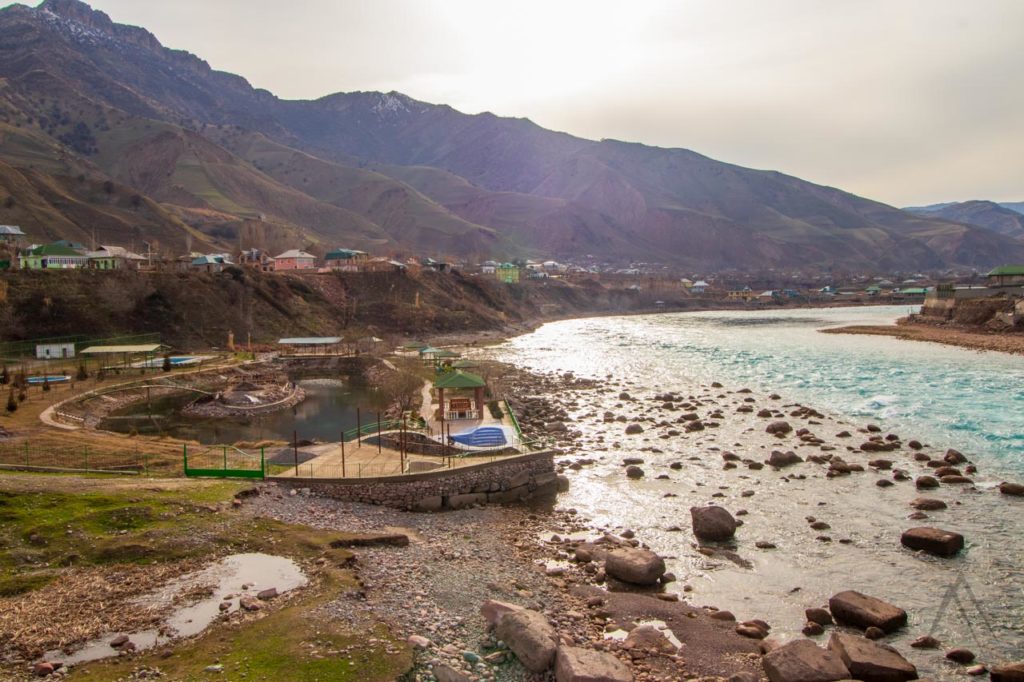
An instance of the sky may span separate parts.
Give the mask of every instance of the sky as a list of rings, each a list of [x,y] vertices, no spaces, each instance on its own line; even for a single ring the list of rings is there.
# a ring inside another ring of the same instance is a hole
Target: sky
[[[284,98],[315,98],[338,91],[396,90],[423,101],[448,104],[460,110],[529,118],[543,126],[592,139],[611,138],[693,150],[729,163],[784,172],[900,206],[979,198],[1006,201],[1024,201],[1024,0],[585,0],[290,0],[93,0],[89,3],[119,22],[145,26],[166,46],[194,52],[218,69],[236,73]]]

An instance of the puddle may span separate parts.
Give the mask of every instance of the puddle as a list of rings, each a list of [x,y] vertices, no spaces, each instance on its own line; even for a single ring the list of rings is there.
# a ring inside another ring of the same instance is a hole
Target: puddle
[[[288,558],[258,553],[248,553],[229,556],[203,569],[176,578],[158,591],[140,598],[136,602],[142,609],[160,609],[179,600],[191,590],[203,587],[210,587],[209,595],[173,610],[160,627],[133,632],[111,632],[88,642],[69,654],[59,650],[47,652],[41,660],[60,662],[67,666],[118,655],[120,651],[110,646],[110,641],[123,634],[141,651],[177,638],[188,637],[202,632],[220,615],[238,611],[241,597],[254,596],[261,590],[274,588],[281,594],[306,584],[308,579],[297,564]],[[230,608],[221,611],[221,603],[230,603]]]
[[[635,627],[639,627],[647,625],[651,625],[661,632],[677,649],[682,647],[682,643],[663,620],[644,620],[635,622]],[[629,631],[622,629],[617,629],[605,632],[605,639],[612,639],[622,641],[628,637]]]

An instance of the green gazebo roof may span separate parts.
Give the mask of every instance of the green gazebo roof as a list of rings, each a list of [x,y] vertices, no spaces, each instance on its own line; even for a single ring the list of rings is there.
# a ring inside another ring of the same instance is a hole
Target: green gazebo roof
[[[482,388],[486,386],[485,380],[478,375],[467,372],[458,370],[448,373],[437,379],[434,383],[434,388],[445,389],[457,389]]]

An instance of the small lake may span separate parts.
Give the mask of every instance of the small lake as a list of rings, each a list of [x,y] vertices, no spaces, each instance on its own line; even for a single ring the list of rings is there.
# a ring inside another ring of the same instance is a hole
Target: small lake
[[[177,438],[197,441],[204,444],[230,444],[243,441],[278,440],[291,442],[296,432],[299,440],[337,441],[343,431],[357,426],[357,407],[362,409],[361,420],[363,424],[376,421],[376,413],[371,413],[369,391],[339,379],[327,378],[307,378],[296,381],[306,394],[305,399],[294,407],[266,414],[243,418],[198,417],[182,415],[179,411],[196,398],[193,394],[177,395],[154,399],[148,409],[145,403],[135,403],[111,414],[99,424],[100,429],[125,433],[136,432],[141,435],[167,435]]]

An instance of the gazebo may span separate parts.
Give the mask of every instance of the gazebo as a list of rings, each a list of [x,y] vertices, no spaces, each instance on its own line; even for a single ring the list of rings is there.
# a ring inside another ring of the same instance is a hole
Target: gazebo
[[[434,381],[434,387],[437,391],[442,424],[446,420],[479,419],[483,416],[485,380],[478,375],[458,370],[444,374]],[[472,399],[466,394],[472,390]],[[446,391],[450,391],[446,402]]]

